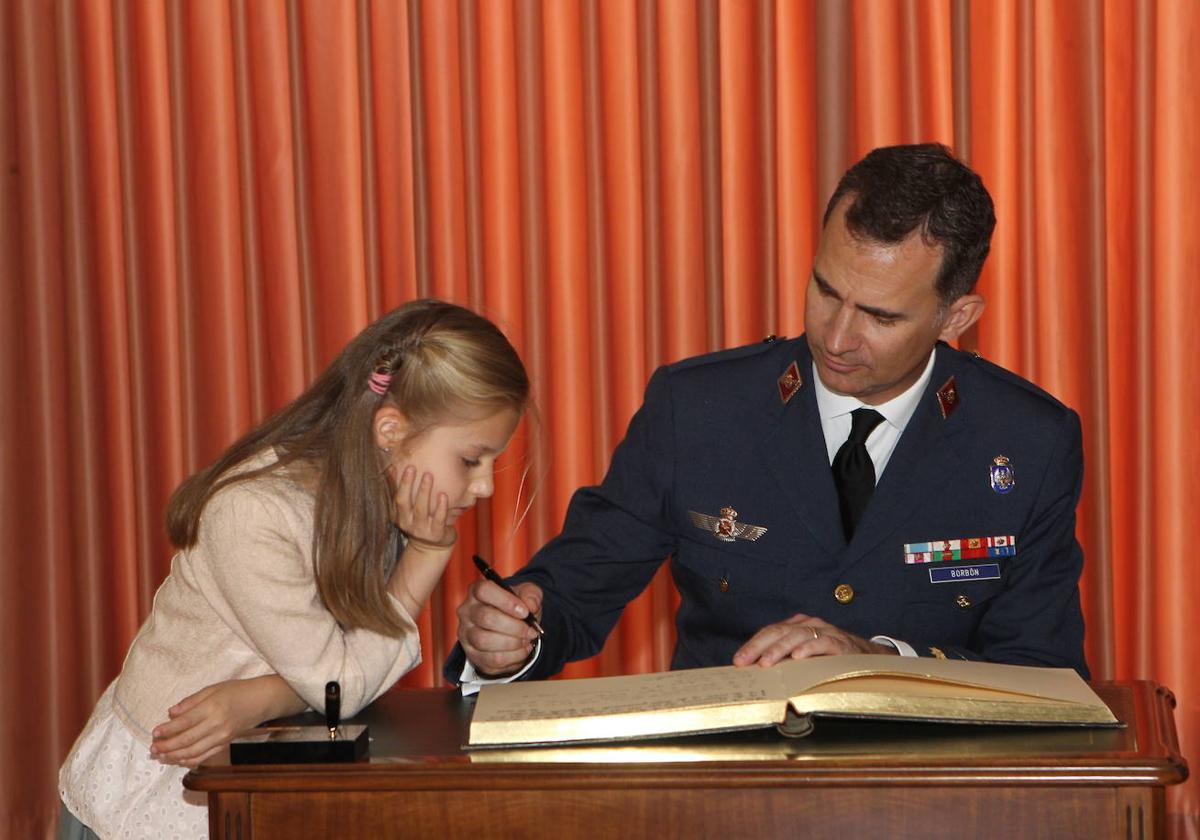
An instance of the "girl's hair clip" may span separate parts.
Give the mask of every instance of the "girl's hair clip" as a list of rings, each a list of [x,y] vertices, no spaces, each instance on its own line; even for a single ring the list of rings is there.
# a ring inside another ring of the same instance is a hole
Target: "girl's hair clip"
[[[382,396],[388,392],[393,376],[383,368],[378,368],[370,375],[368,383],[370,389],[375,393]]]

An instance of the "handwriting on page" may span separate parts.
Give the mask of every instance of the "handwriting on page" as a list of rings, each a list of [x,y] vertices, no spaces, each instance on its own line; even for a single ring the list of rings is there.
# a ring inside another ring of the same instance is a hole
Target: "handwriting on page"
[[[699,708],[757,702],[781,696],[778,677],[771,669],[751,668],[712,668],[582,681],[587,685],[576,685],[570,680],[539,683],[519,683],[487,688],[481,698],[479,714],[486,703],[486,718],[495,721],[516,721],[645,712],[667,709]]]

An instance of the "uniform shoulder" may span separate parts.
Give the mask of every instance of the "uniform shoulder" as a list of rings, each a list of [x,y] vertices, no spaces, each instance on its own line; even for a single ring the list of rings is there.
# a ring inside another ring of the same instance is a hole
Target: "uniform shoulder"
[[[1070,411],[1071,409],[1053,395],[1029,380],[994,362],[977,353],[951,350],[964,361],[961,362],[978,375],[984,387],[989,387],[1012,393],[1010,389],[1014,389],[1022,396],[1032,402],[1041,403],[1048,408],[1053,408],[1059,411]]]
[[[718,365],[722,365],[746,359],[755,359],[784,351],[798,340],[788,340],[784,337],[779,337],[772,334],[757,342],[686,358],[666,365],[668,372],[675,373]]]

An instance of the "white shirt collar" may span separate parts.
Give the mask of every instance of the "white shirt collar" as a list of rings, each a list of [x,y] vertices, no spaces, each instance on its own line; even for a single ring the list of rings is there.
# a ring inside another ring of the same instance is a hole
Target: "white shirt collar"
[[[816,397],[819,414],[823,425],[833,418],[848,414],[861,407],[871,408],[879,412],[892,427],[902,432],[914,413],[922,395],[931,378],[937,350],[935,345],[923,372],[916,382],[903,392],[890,400],[880,405],[868,406],[856,397],[838,394],[828,389],[821,380],[814,362],[812,368],[812,375],[816,390]]]

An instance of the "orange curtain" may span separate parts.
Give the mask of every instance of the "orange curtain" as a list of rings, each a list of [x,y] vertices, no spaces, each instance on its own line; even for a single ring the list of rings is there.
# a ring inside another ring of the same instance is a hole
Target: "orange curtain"
[[[161,516],[170,490],[255,422],[296,395],[347,339],[382,311],[422,294],[471,304],[503,325],[530,366],[540,410],[507,458],[495,498],[462,527],[461,550],[421,621],[426,662],[404,682],[431,686],[455,631],[454,608],[474,574],[465,556],[478,549],[510,572],[557,529],[572,489],[599,479],[654,366],[689,355],[802,330],[803,291],[825,201],[842,169],[874,145],[929,140],[948,142],[980,171],[995,197],[1000,224],[981,286],[991,306],[966,344],[1045,387],[1082,414],[1088,467],[1080,516],[1089,658],[1097,678],[1153,678],[1174,690],[1184,754],[1200,761],[1200,663],[1189,616],[1200,590],[1188,545],[1200,447],[1186,420],[1200,415],[1196,337],[1198,213],[1186,196],[1200,180],[1199,7],[1188,0],[1081,0],[1071,3],[976,0],[418,0],[169,2],[6,0],[0,9],[0,390],[0,661],[7,676],[0,698],[9,736],[0,741],[0,836],[44,836],[54,824],[56,769],[121,659],[170,563]],[[568,669],[573,676],[663,669],[669,661],[674,593],[662,574],[626,614],[603,655]],[[1200,789],[1193,781],[1168,797],[1177,836],[1200,836]],[[527,518],[520,474],[529,461],[536,491]]]

